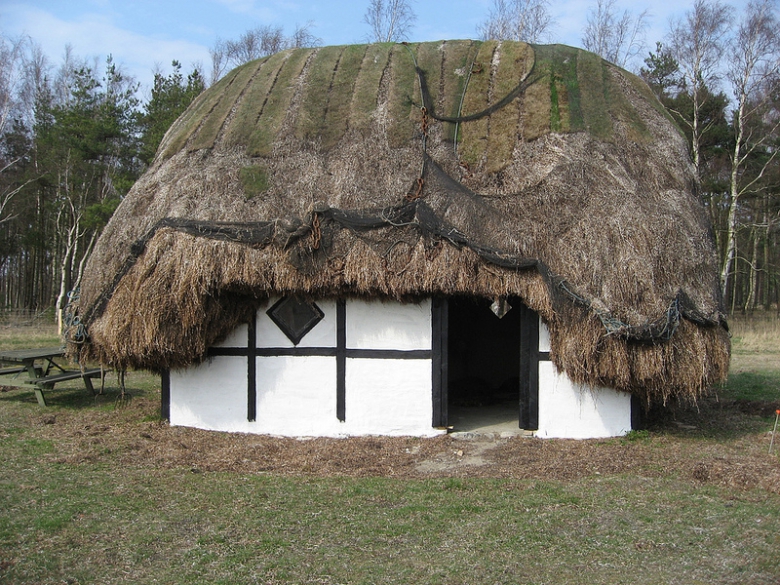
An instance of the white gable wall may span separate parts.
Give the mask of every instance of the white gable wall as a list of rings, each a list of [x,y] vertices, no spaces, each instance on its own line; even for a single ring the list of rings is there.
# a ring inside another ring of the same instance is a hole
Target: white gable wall
[[[586,386],[573,383],[565,373],[558,372],[551,361],[539,361],[538,429],[536,436],[544,438],[569,438],[574,439],[599,438],[624,435],[631,430],[631,398],[628,394],[611,389]],[[539,335],[539,352],[550,352],[549,330],[540,320]]]

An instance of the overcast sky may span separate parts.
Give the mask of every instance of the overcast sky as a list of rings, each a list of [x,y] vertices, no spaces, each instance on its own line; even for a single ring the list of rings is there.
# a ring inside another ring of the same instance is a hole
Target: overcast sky
[[[369,0],[18,0],[0,0],[0,33],[15,38],[25,33],[42,46],[44,53],[57,65],[67,44],[71,45],[76,55],[85,58],[98,57],[102,63],[108,54],[148,90],[156,66],[168,73],[172,59],[180,60],[186,72],[199,63],[207,75],[210,70],[209,50],[218,39],[237,39],[245,30],[264,25],[280,26],[290,35],[296,27],[311,23],[311,32],[326,45],[357,43],[366,41],[369,29],[362,19]],[[477,28],[488,16],[492,0],[413,0],[413,9],[418,17],[410,37],[411,41],[478,38]],[[670,18],[680,18],[692,5],[694,0],[648,0],[641,2],[617,1],[622,10],[627,9],[636,15],[646,9],[650,15],[647,37],[648,50],[667,33]],[[550,11],[556,22],[552,40],[579,47],[588,12],[596,0],[563,0],[550,2]],[[739,10],[744,7],[746,0],[729,2]]]

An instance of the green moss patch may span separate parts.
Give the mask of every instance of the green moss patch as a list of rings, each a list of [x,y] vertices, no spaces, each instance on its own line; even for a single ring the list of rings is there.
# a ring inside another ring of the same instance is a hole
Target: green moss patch
[[[388,43],[373,45],[368,45],[355,81],[350,105],[351,115],[350,126],[353,131],[362,131],[367,132],[372,129],[374,123],[373,115],[376,110],[381,81],[384,72],[388,65],[393,44]]]
[[[236,69],[232,78],[232,82],[228,84],[218,94],[220,98],[205,117],[202,124],[190,146],[190,150],[196,150],[213,147],[215,141],[233,108],[241,95],[247,88],[254,76],[265,60],[260,60],[249,63]]]
[[[297,116],[295,133],[299,139],[315,140],[324,123],[325,114],[328,106],[329,98],[329,88],[334,76],[334,72],[344,50],[343,45],[335,47],[325,47],[319,50],[312,59],[308,67],[307,77],[301,102],[301,108]]]
[[[489,106],[490,68],[494,53],[498,46],[498,41],[487,41],[480,46],[471,72],[471,76],[464,97],[462,115],[465,116],[482,111]],[[487,149],[489,127],[487,116],[479,119],[461,124],[461,139],[459,150],[461,158],[470,165],[475,165],[482,160]]]
[[[271,154],[274,140],[278,134],[296,91],[295,81],[300,75],[307,61],[314,51],[310,49],[294,51],[284,62],[279,70],[262,107],[262,115],[257,118],[252,128],[252,132],[247,145],[247,153],[251,156],[267,156]]]
[[[586,128],[590,134],[601,140],[608,141],[612,139],[613,133],[612,121],[610,115],[609,103],[611,96],[605,77],[606,72],[603,60],[597,55],[582,51],[579,56],[577,72],[582,94],[582,107]]]
[[[261,166],[248,166],[240,169],[239,175],[246,199],[251,199],[267,192],[270,187],[270,181],[266,169]]]
[[[521,110],[521,101],[516,98],[505,106],[492,113],[489,120],[489,133],[487,149],[487,163],[486,172],[495,173],[507,166],[512,159],[512,155],[517,139],[517,130],[520,122]],[[494,78],[492,92],[493,96],[492,103],[498,102],[517,88],[527,76],[533,66],[534,61],[533,50],[526,43],[510,42],[505,41],[501,44],[498,67]]]
[[[442,90],[442,102],[438,113],[451,117],[457,117],[461,115],[461,108],[467,81],[469,77],[469,70],[482,42],[468,41],[447,42],[447,49],[444,54]],[[454,141],[456,124],[452,123],[445,123],[445,139]]]
[[[182,149],[190,138],[200,126],[203,121],[223,98],[223,94],[230,85],[234,83],[238,70],[230,72],[216,84],[200,95],[179,119],[175,122],[163,152],[163,158],[169,158]]]
[[[403,147],[415,136],[415,128],[419,123],[420,118],[419,105],[419,91],[413,57],[411,53],[415,48],[404,45],[395,45],[392,50],[389,93],[388,98],[388,111],[390,122],[388,130],[388,140],[391,147]]]
[[[346,46],[341,56],[330,87],[328,105],[323,127],[319,130],[323,147],[329,148],[336,144],[345,134],[349,126],[352,114],[351,107],[356,81],[362,66],[367,49],[365,45]]]
[[[279,73],[292,53],[288,51],[273,55],[263,62],[258,70],[254,80],[241,101],[237,112],[225,134],[225,141],[228,146],[245,145],[250,143],[258,121],[265,115],[265,110],[269,96],[279,77]]]

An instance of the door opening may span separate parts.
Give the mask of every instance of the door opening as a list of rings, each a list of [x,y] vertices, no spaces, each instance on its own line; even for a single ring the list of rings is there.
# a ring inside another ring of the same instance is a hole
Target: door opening
[[[464,296],[450,298],[448,302],[448,337],[446,350],[448,354],[447,406],[449,426],[455,431],[485,430],[494,432],[515,430],[519,428],[520,381],[521,301],[511,297],[508,303],[513,307],[500,319],[491,309],[491,301]]]

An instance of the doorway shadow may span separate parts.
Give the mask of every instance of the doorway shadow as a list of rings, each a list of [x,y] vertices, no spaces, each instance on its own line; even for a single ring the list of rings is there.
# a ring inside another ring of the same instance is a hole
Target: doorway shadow
[[[449,335],[447,348],[449,367],[447,391],[448,425],[455,431],[472,432],[479,429],[493,429],[489,432],[519,431],[519,388],[521,315],[519,299],[508,300],[513,307],[501,319],[492,312],[490,300],[465,297],[450,298],[448,305],[448,317]]]

